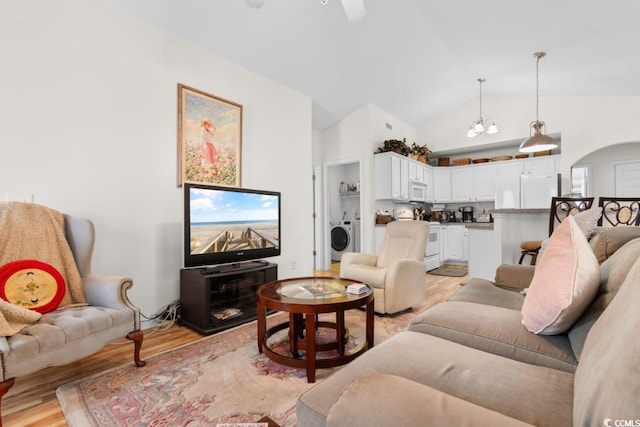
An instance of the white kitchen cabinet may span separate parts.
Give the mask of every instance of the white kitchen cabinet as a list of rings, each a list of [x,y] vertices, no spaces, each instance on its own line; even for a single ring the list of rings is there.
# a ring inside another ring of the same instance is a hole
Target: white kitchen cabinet
[[[408,160],[409,181],[421,182],[425,182],[425,177],[424,177],[426,166],[420,162]]]
[[[447,167],[437,167],[432,169],[433,171],[433,201],[438,203],[449,202],[451,201],[451,168]]]
[[[426,202],[434,202],[434,187],[433,168],[425,165],[423,170],[424,174],[424,182],[427,186],[426,195]]]
[[[493,201],[495,198],[495,164],[488,164],[486,165],[475,165],[454,167],[451,171],[451,182],[452,202],[483,201]]]
[[[471,201],[473,197],[472,192],[472,186],[474,167],[472,166],[460,166],[451,168],[451,202],[464,202]]]
[[[465,225],[465,227],[463,233],[463,261],[468,263],[469,259],[469,232]]]
[[[394,153],[382,153],[374,155],[374,185],[375,199],[380,200],[385,200],[408,201],[409,163],[408,158]]]
[[[471,183],[473,196],[472,201],[491,201],[495,200],[495,164],[487,164],[485,165],[478,165],[473,167],[473,178]]]
[[[559,171],[559,160],[558,156],[545,156],[536,158],[528,159],[524,161],[524,174],[540,176],[547,175],[556,175]]]
[[[496,265],[500,264],[496,261],[496,256],[494,235],[494,231],[492,227],[488,226],[483,228],[479,227],[467,229],[469,250],[468,269],[469,277],[478,278],[494,281]]]
[[[444,243],[444,260],[449,261],[466,262],[468,259],[468,250],[467,248],[468,244],[467,231],[465,225],[459,224],[448,224],[442,227],[443,232],[442,235]]]
[[[495,162],[495,174],[496,178],[511,177],[517,177],[524,172],[524,162],[520,160],[509,160],[505,161]]]

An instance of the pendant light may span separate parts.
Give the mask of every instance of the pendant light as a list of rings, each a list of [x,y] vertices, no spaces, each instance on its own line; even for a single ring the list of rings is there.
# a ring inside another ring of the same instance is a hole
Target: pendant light
[[[479,82],[480,90],[480,107],[479,116],[477,120],[471,126],[468,131],[466,135],[467,137],[471,138],[483,133],[490,134],[494,134],[499,132],[497,125],[493,122],[485,129],[484,121],[482,115],[482,85],[486,80],[483,78],[478,78],[477,81]]]
[[[530,153],[549,150],[557,148],[558,144],[554,139],[544,134],[545,123],[539,120],[539,60],[547,54],[544,52],[536,52],[533,56],[537,58],[536,63],[536,120],[530,123],[530,137],[524,141],[520,146],[519,151],[525,153]],[[533,136],[531,134],[533,128]]]

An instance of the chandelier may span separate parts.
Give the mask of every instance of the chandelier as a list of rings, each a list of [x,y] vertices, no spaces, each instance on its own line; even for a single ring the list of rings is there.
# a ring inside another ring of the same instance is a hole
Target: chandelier
[[[539,60],[547,54],[544,52],[536,52],[533,56],[537,58],[536,63],[536,120],[530,123],[530,137],[523,141],[518,151],[525,153],[529,153],[550,150],[558,147],[557,142],[552,138],[544,134],[545,123],[539,120]]]
[[[475,137],[480,134],[486,133],[487,134],[494,134],[500,131],[494,121],[490,123],[492,124],[485,128],[485,124],[482,115],[482,85],[486,80],[483,78],[478,78],[477,81],[479,82],[480,92],[480,106],[478,119],[472,124],[467,133],[466,136],[470,138]]]

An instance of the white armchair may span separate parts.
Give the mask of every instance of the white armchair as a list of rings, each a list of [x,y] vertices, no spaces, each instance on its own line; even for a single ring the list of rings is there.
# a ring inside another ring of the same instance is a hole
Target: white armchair
[[[428,236],[429,223],[422,221],[398,221],[387,224],[382,244],[378,255],[355,253],[344,253],[341,258],[340,276],[370,284],[374,289],[374,308],[377,313],[386,314],[393,314],[410,308],[419,303],[424,297],[425,289],[426,267],[424,261]]]

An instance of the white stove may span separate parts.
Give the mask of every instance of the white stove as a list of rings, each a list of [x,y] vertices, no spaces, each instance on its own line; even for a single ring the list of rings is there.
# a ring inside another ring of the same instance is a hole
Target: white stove
[[[425,260],[426,272],[434,269],[440,267],[441,263],[440,254],[441,227],[439,222],[430,222],[428,239],[427,246],[425,254]]]

